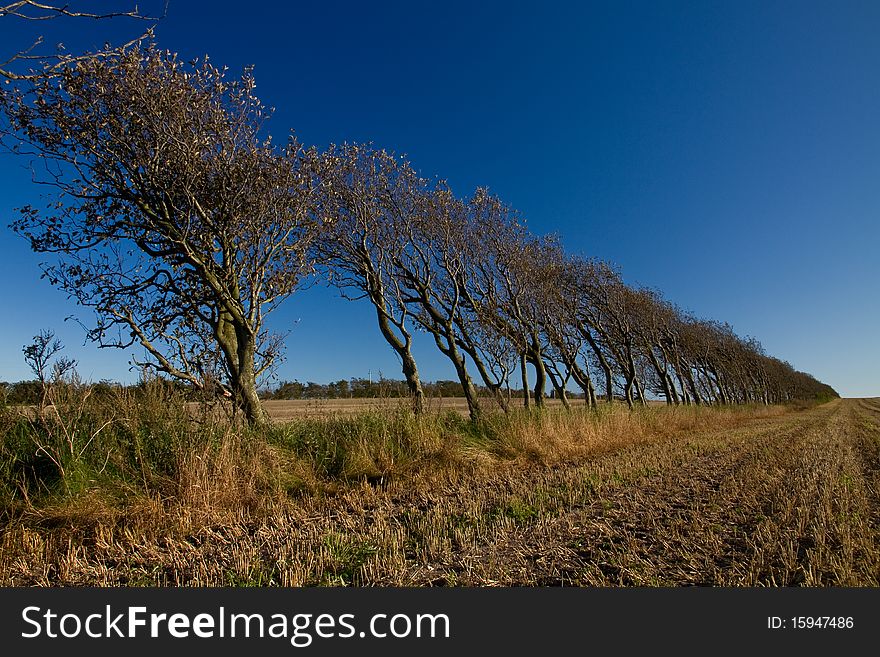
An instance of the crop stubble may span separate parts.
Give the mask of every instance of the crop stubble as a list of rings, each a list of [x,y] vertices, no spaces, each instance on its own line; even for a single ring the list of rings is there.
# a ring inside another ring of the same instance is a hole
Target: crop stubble
[[[22,524],[5,528],[0,553],[0,580],[7,585],[456,585],[577,585],[876,586],[880,577],[880,400],[838,400],[804,411],[733,416],[713,426],[683,428],[597,447],[590,456],[547,461],[520,457],[506,462],[461,462],[376,482],[350,483],[331,493],[304,496],[277,507],[272,513],[191,524],[179,520],[160,529],[153,523],[97,521],[74,532]]]

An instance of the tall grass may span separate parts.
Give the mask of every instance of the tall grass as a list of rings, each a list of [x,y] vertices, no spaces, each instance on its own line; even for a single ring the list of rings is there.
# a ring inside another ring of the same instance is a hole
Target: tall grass
[[[73,381],[53,388],[48,409],[27,411],[0,405],[0,510],[7,517],[30,511],[76,507],[90,499],[92,508],[121,509],[148,501],[178,510],[193,522],[228,514],[259,515],[298,495],[334,490],[352,481],[380,482],[416,471],[485,468],[506,460],[547,464],[569,461],[688,429],[729,426],[740,418],[783,413],[783,407],[712,408],[700,407],[647,408],[631,411],[616,405],[601,408],[489,414],[476,425],[453,411],[414,416],[403,401],[397,408],[367,410],[354,416],[330,415],[279,424],[258,432],[229,420],[209,407],[192,405],[175,389],[155,380],[134,393],[121,387],[94,394],[93,387]]]
[[[259,500],[272,497],[284,476],[266,438],[229,422],[216,421],[216,413],[187,404],[181,395],[158,381],[147,385],[137,394],[118,388],[97,396],[92,387],[71,382],[53,387],[48,408],[40,409],[0,406],[0,507],[6,516],[30,510],[39,510],[89,499],[107,505],[121,507],[134,502],[155,499],[192,509],[254,508]]]

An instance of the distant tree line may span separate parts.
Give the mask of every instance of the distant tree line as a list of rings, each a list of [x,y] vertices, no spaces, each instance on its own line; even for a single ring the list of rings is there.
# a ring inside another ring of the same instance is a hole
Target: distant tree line
[[[320,277],[348,299],[371,304],[377,328],[400,361],[405,388],[416,412],[422,412],[426,395],[438,393],[422,382],[413,350],[414,332],[424,333],[453,367],[457,394],[465,396],[472,420],[479,418],[488,402],[508,412],[517,387],[524,406],[542,408],[549,389],[568,407],[571,388],[578,388],[586,405],[621,398],[632,408],[656,396],[671,404],[767,404],[837,395],[829,386],[765,353],[757,339],[738,336],[729,325],[687,313],[654,290],[627,285],[616,268],[603,260],[566,252],[557,236],[534,236],[523,217],[485,187],[459,198],[444,180],[422,177],[404,157],[363,143],[333,145],[321,152],[292,138],[279,147],[264,131],[271,112],[257,99],[250,70],[235,81],[207,60],[187,62],[140,39],[135,44],[52,65],[51,75],[29,75],[0,91],[5,138],[44,166],[44,182],[57,193],[47,207],[26,206],[12,226],[37,252],[55,256],[44,264],[44,277],[95,314],[88,336],[103,347],[138,348],[146,357],[134,363],[203,390],[224,390],[252,424],[266,422],[257,383],[279,363],[283,337],[267,329],[266,317],[307,282]],[[297,398],[370,394],[358,379],[322,386],[289,382],[271,394]],[[313,345],[293,343],[293,356]]]
[[[323,384],[314,382],[283,381],[274,386],[260,388],[259,397],[264,400],[285,400],[407,398],[409,394],[406,381],[401,379],[382,379],[373,381],[363,378],[351,378]],[[14,382],[0,381],[0,404],[38,406],[46,405],[46,385],[39,380],[31,379]],[[52,379],[51,387],[76,386],[89,389],[92,399],[111,400],[118,394],[129,394],[136,398],[145,394],[145,383],[124,384],[108,380],[91,383],[72,382],[68,376],[64,379]],[[430,398],[461,397],[460,383],[450,379],[423,383],[425,395]],[[181,381],[168,380],[164,382],[167,391],[173,391],[183,399],[196,402],[216,399],[204,396],[204,391]],[[522,390],[511,390],[511,397],[522,398]],[[479,395],[488,395],[488,390],[480,387]]]
[[[261,390],[260,395],[261,399],[280,400],[313,399],[330,399],[397,398],[405,398],[410,396],[409,387],[404,379],[390,379],[382,378],[376,381],[363,378],[353,378],[348,380],[343,379],[325,384],[312,382],[284,381],[273,387]],[[440,380],[431,382],[422,382],[422,392],[428,398],[460,397],[462,393],[460,383],[453,380]],[[480,385],[477,393],[482,396],[487,396],[492,392]],[[522,398],[522,390],[511,390],[509,396]]]

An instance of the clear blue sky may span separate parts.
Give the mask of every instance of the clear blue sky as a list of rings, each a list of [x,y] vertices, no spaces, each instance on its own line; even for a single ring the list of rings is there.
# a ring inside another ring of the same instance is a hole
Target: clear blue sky
[[[768,352],[834,386],[844,396],[880,396],[880,3],[875,2],[427,3],[239,3],[173,0],[157,31],[161,45],[189,57],[205,55],[234,72],[253,63],[261,99],[278,109],[270,127],[278,139],[293,128],[304,142],[317,145],[356,139],[408,154],[423,174],[445,176],[460,195],[484,184],[523,212],[535,233],[559,232],[570,251],[607,258],[621,266],[626,280],[659,288],[672,300],[699,315],[729,321],[738,333],[758,337]],[[54,327],[87,378],[129,380],[128,355],[83,345],[84,330],[64,316],[89,317],[39,278],[38,259],[7,227],[15,206],[40,199],[21,161],[0,155],[0,301],[6,313],[0,325],[0,381],[26,378],[20,347],[41,328]],[[341,300],[332,290],[316,287],[293,298],[271,318],[273,327],[291,331],[279,378],[324,382],[354,376],[401,376],[395,358],[379,336],[368,306]],[[79,24],[71,34],[49,34],[49,42],[63,39],[71,50],[132,35],[131,24]],[[454,378],[440,356],[424,340],[416,352],[425,379]],[[22,25],[0,19],[0,45],[21,38]]]

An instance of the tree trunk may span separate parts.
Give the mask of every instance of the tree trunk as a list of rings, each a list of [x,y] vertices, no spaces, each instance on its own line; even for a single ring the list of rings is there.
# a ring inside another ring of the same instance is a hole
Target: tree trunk
[[[402,340],[393,332],[387,315],[379,304],[382,301],[374,300],[374,304],[376,308],[379,327],[383,336],[395,352],[401,358],[402,369],[412,401],[413,409],[416,414],[422,413],[424,409],[424,394],[416,362],[411,351],[411,335],[401,326],[397,326],[405,338]]]
[[[39,407],[42,412],[45,408],[46,410],[49,393],[49,385],[43,376],[39,379],[41,394],[40,405]]]
[[[424,394],[415,360],[408,348],[407,350],[400,354],[402,361],[402,369],[408,388],[412,403],[414,413],[418,415],[424,412]]]
[[[627,381],[627,388],[626,392],[627,402],[630,409],[634,408],[634,401],[633,388],[635,387],[644,405],[644,395],[640,385],[637,379],[636,368],[631,348],[627,345],[626,348],[627,363],[626,363],[628,371],[626,375]]]
[[[528,380],[527,363],[527,358],[525,352],[520,355],[520,367],[524,401],[523,402],[524,408],[529,411],[530,408],[530,393]]]
[[[472,380],[466,369],[463,359],[459,363],[455,363],[455,367],[467,402],[471,421],[476,422],[481,418],[482,410],[478,398],[477,392]]]
[[[674,405],[680,405],[681,401],[676,387],[671,375],[667,371],[666,375],[666,379],[668,388],[671,392]]]
[[[553,370],[545,367],[556,397],[562,402],[563,406],[566,410],[570,411],[571,407],[565,387],[566,382],[561,382]]]
[[[633,391],[632,393],[634,378],[628,375],[626,376],[624,392],[627,405],[631,411],[634,407]]]
[[[715,384],[718,390],[718,397],[721,405],[729,405],[729,397],[725,389],[725,387],[716,369],[714,367],[709,369]]]
[[[597,358],[605,376],[605,386],[606,384],[605,396],[606,400],[609,404],[613,402],[613,375],[611,367],[601,350],[590,334],[588,330],[581,329],[581,334],[587,341]]]
[[[580,386],[583,391],[586,405],[590,408],[596,408],[596,398],[595,389],[588,371],[581,368],[576,361],[572,361],[569,366],[569,370],[576,383]]]
[[[496,402],[505,414],[509,412],[509,406],[503,395],[502,389],[503,381],[498,381],[493,378],[482,359],[478,350],[463,343],[459,346],[472,360],[486,388],[488,388]]]
[[[237,407],[244,415],[247,421],[251,426],[260,427],[268,424],[268,417],[262,405],[257,392],[256,381],[252,361],[239,376],[237,380],[232,382],[233,400]]]
[[[540,350],[533,347],[529,360],[535,369],[536,375],[536,382],[533,394],[536,408],[543,408],[545,405],[545,389],[547,376],[543,361],[541,357]]]
[[[666,399],[666,405],[673,405],[673,398],[667,373],[665,369],[661,365],[660,361],[657,356],[650,347],[648,350],[649,359],[661,383],[664,395]]]
[[[452,363],[455,369],[469,408],[469,416],[472,422],[476,422],[480,419],[482,412],[476,389],[466,367],[465,360],[454,339],[454,329],[450,326],[445,326],[443,332],[432,330],[437,347]]]
[[[678,361],[674,368],[676,379],[678,382],[680,398],[681,398],[683,404],[690,405],[691,401],[688,391],[681,372],[682,366],[680,361]]]
[[[698,406],[702,404],[702,399],[699,393],[693,373],[693,372],[689,364],[685,367],[683,367],[685,379],[686,379],[694,404]]]
[[[647,406],[647,401],[646,397],[645,390],[639,378],[637,376],[634,380],[637,392],[638,392],[640,404],[643,406]]]
[[[256,346],[255,337],[247,327],[233,320],[232,314],[221,310],[215,330],[215,336],[224,356],[232,395],[232,401],[235,411],[241,411],[250,426],[264,426],[268,424],[268,416],[263,408],[257,392],[254,363]]]

